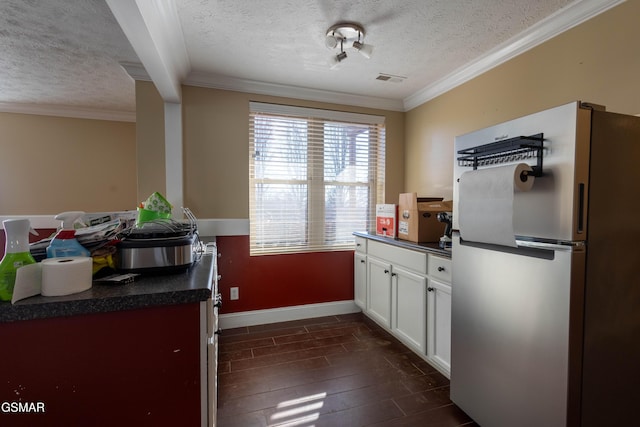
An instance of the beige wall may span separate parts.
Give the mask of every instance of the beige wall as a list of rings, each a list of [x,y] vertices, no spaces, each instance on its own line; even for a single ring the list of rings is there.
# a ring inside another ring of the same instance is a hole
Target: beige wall
[[[640,114],[640,54],[638,54],[640,2],[634,0],[625,3],[579,26],[574,28],[449,92],[406,113],[405,189],[426,196],[435,195],[452,198],[453,143],[456,136],[497,123],[575,100],[580,100],[605,105],[609,111],[631,114]]]
[[[43,116],[26,114],[0,113],[0,216],[21,215],[48,215],[70,210],[82,210],[91,212],[134,209],[136,204],[135,123]]]
[[[149,195],[157,191],[166,194],[164,113],[164,103],[152,82],[136,81],[136,133],[137,185],[136,189],[138,202],[146,200]]]
[[[397,203],[397,195],[403,189],[404,113],[319,103],[221,90],[183,86],[183,121],[185,176],[185,187],[184,194],[185,206],[189,207],[198,218],[248,218],[249,164],[248,140],[249,136],[249,101],[269,102],[317,108],[333,109],[386,116],[387,160],[387,178],[386,185],[387,203]]]

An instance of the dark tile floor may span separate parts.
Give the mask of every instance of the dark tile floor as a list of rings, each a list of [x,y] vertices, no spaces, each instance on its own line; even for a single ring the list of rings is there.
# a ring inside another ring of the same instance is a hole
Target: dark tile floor
[[[449,380],[361,313],[357,313],[227,330],[220,336],[218,418],[218,427],[239,426],[243,427],[264,426],[435,426],[477,426],[468,416],[449,400]]]

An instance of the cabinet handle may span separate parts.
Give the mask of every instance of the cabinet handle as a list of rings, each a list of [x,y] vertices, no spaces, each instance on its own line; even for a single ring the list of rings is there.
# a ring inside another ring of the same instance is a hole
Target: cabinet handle
[[[360,260],[361,263],[365,263],[365,260]]]
[[[435,289],[432,287],[428,287],[427,290],[429,292],[433,292]]]
[[[445,271],[445,267],[440,266],[436,269],[440,272],[441,272]]]
[[[389,270],[385,269],[384,272],[386,274],[390,273],[389,272]]]
[[[362,245],[359,243],[357,243],[356,246],[359,247]]]
[[[221,335],[222,333],[222,329],[219,329],[215,331],[214,334],[217,335]]]
[[[394,277],[398,275],[396,273],[392,273],[391,276]]]

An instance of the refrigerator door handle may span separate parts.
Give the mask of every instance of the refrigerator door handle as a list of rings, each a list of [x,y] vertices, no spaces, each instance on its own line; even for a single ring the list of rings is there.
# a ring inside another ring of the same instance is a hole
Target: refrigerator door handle
[[[583,251],[585,246],[584,242],[548,242],[529,240],[516,239],[517,247],[513,247],[477,242],[467,241],[460,239],[460,245],[474,247],[482,249],[525,256],[549,260],[554,260],[556,251],[571,252]]]
[[[530,240],[526,240],[516,239],[516,243],[518,247],[527,248],[534,248],[555,251],[577,251],[584,250],[585,246],[585,242],[581,241],[569,242],[549,242]]]
[[[585,183],[579,183],[578,186],[578,215],[577,228],[576,232],[579,234],[582,234],[584,230],[584,209]]]

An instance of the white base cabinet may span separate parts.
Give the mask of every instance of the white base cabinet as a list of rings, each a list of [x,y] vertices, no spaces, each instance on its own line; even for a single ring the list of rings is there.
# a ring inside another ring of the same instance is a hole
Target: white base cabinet
[[[422,354],[426,352],[427,342],[427,322],[421,320],[426,319],[427,312],[426,295],[427,281],[425,276],[416,274],[401,268],[394,268],[392,299],[392,311],[394,314],[392,325],[392,330],[396,336]]]
[[[450,259],[429,254],[429,260],[428,273],[429,279],[427,291],[427,323],[428,329],[427,334],[428,338],[427,343],[427,357],[436,367],[445,372],[450,372],[451,346],[451,282],[452,264]]]
[[[391,307],[392,295],[391,264],[369,256],[367,261],[368,281],[368,302],[366,312],[371,317],[387,329],[391,328]]]
[[[367,257],[367,239],[356,236],[355,239],[354,267],[354,303],[364,311],[365,311],[367,306]]]
[[[354,298],[355,304],[363,310],[366,310],[367,290],[367,266],[366,261],[367,259],[366,254],[363,254],[356,252],[354,256]]]
[[[354,258],[354,300],[366,315],[387,330],[449,378],[450,367],[451,303],[451,260],[441,256],[430,254],[427,249],[406,247],[411,245],[397,246],[391,238],[389,242],[356,236],[356,250]]]
[[[448,372],[450,371],[451,328],[451,286],[439,282],[434,280],[431,280],[427,289],[428,293],[427,299],[428,303],[427,314],[428,312],[427,322],[428,328],[427,357],[435,364],[442,369]]]

